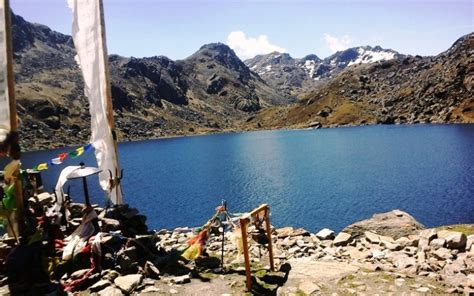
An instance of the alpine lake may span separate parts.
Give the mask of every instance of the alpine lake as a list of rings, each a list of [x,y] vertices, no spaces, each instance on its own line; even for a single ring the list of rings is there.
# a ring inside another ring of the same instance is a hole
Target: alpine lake
[[[430,227],[447,224],[474,223],[474,125],[383,125],[310,130],[280,130],[195,136],[123,143],[119,143],[119,159],[124,172],[122,183],[125,202],[136,208],[147,217],[149,229],[173,228],[183,226],[202,226],[213,214],[224,198],[231,213],[247,212],[263,203],[270,204],[272,224],[278,227],[286,226],[301,227],[313,232],[325,227],[338,231],[356,221],[368,218],[374,214],[398,208],[409,213],[426,226]],[[83,160],[88,166],[97,166],[93,151],[74,159],[69,158],[62,164],[41,172],[46,191],[52,192],[60,172],[66,165],[76,165]],[[28,168],[56,157],[60,153],[70,151],[76,147],[23,153],[22,168]],[[106,198],[99,186],[97,176],[90,176],[88,182],[92,202],[104,205]],[[67,181],[73,202],[84,202],[83,186],[80,180]]]

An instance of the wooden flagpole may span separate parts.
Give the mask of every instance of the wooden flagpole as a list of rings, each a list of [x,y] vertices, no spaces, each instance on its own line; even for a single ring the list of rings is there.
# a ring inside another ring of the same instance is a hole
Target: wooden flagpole
[[[106,40],[105,20],[103,4],[103,0],[99,0],[100,20],[100,26],[102,42],[104,67],[105,74],[105,78],[106,86],[105,84],[106,98],[106,110],[107,118],[110,130],[112,135],[115,155],[116,174],[120,174],[120,166],[118,157],[117,134],[116,136],[114,116],[109,73],[108,54]],[[117,204],[123,204],[123,194],[122,189],[120,181],[116,186],[117,194]],[[117,177],[116,175],[113,177]],[[114,174],[114,172],[111,173]]]
[[[10,124],[10,132],[13,133],[18,131],[18,124],[16,103],[15,96],[14,76],[13,65],[13,52],[11,28],[11,14],[9,0],[3,0],[4,2],[5,37],[6,47],[7,71],[8,98],[9,102]],[[16,172],[18,177],[15,182],[15,195],[17,212],[15,216],[18,227],[18,232],[14,235],[18,237],[22,235],[24,227],[23,228],[24,216],[24,204],[22,186],[20,179],[20,171]],[[13,225],[10,226],[14,229]]]

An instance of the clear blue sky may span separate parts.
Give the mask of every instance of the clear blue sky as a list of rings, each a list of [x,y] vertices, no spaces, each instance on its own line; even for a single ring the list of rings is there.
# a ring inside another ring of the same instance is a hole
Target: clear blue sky
[[[109,53],[138,57],[160,55],[164,55],[174,59],[181,59],[190,55],[205,43],[220,42],[232,44],[239,56],[246,58],[257,53],[263,53],[274,49],[285,50],[294,57],[301,57],[307,54],[314,53],[323,58],[329,55],[336,50],[359,45],[379,45],[385,48],[390,48],[406,54],[435,55],[449,48],[457,38],[474,31],[474,0],[455,0],[419,1],[411,0],[385,1],[379,0],[351,1],[269,0],[104,0]],[[10,0],[11,6],[15,13],[23,16],[26,20],[44,24],[59,32],[70,34],[71,28],[71,15],[65,0]]]

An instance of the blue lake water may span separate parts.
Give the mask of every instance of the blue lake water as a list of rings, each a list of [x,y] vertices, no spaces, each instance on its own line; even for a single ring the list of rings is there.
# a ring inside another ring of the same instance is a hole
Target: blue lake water
[[[303,227],[313,232],[326,226],[337,231],[354,222],[369,217],[373,214],[398,208],[407,211],[426,226],[459,223],[474,223],[474,125],[415,125],[397,126],[391,125],[291,131],[267,131],[177,138],[125,143],[119,144],[119,156],[124,172],[123,186],[126,202],[137,208],[148,217],[148,227],[155,229],[183,226],[199,226],[206,222],[222,199],[226,199],[231,212],[246,212],[263,203],[271,205],[272,222],[277,226]],[[63,165],[54,167],[42,173],[47,190],[51,191],[62,167],[84,161],[89,165],[96,165],[93,151],[80,158],[66,161]],[[52,158],[68,149],[24,153],[23,169]],[[93,202],[103,203],[104,195],[98,188],[98,177],[90,177],[89,182]],[[82,183],[72,180],[71,194],[74,201],[83,201]]]

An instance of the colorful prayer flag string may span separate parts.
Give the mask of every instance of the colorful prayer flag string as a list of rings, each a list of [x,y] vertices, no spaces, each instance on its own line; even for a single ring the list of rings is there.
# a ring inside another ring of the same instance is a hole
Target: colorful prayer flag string
[[[49,162],[41,163],[32,168],[34,170],[40,171],[48,169],[51,166],[62,164],[67,157],[72,157],[70,158],[74,159],[91,150],[92,146],[92,144],[88,144],[86,145],[78,148],[68,153],[62,153],[58,154],[56,158],[51,159]]]

